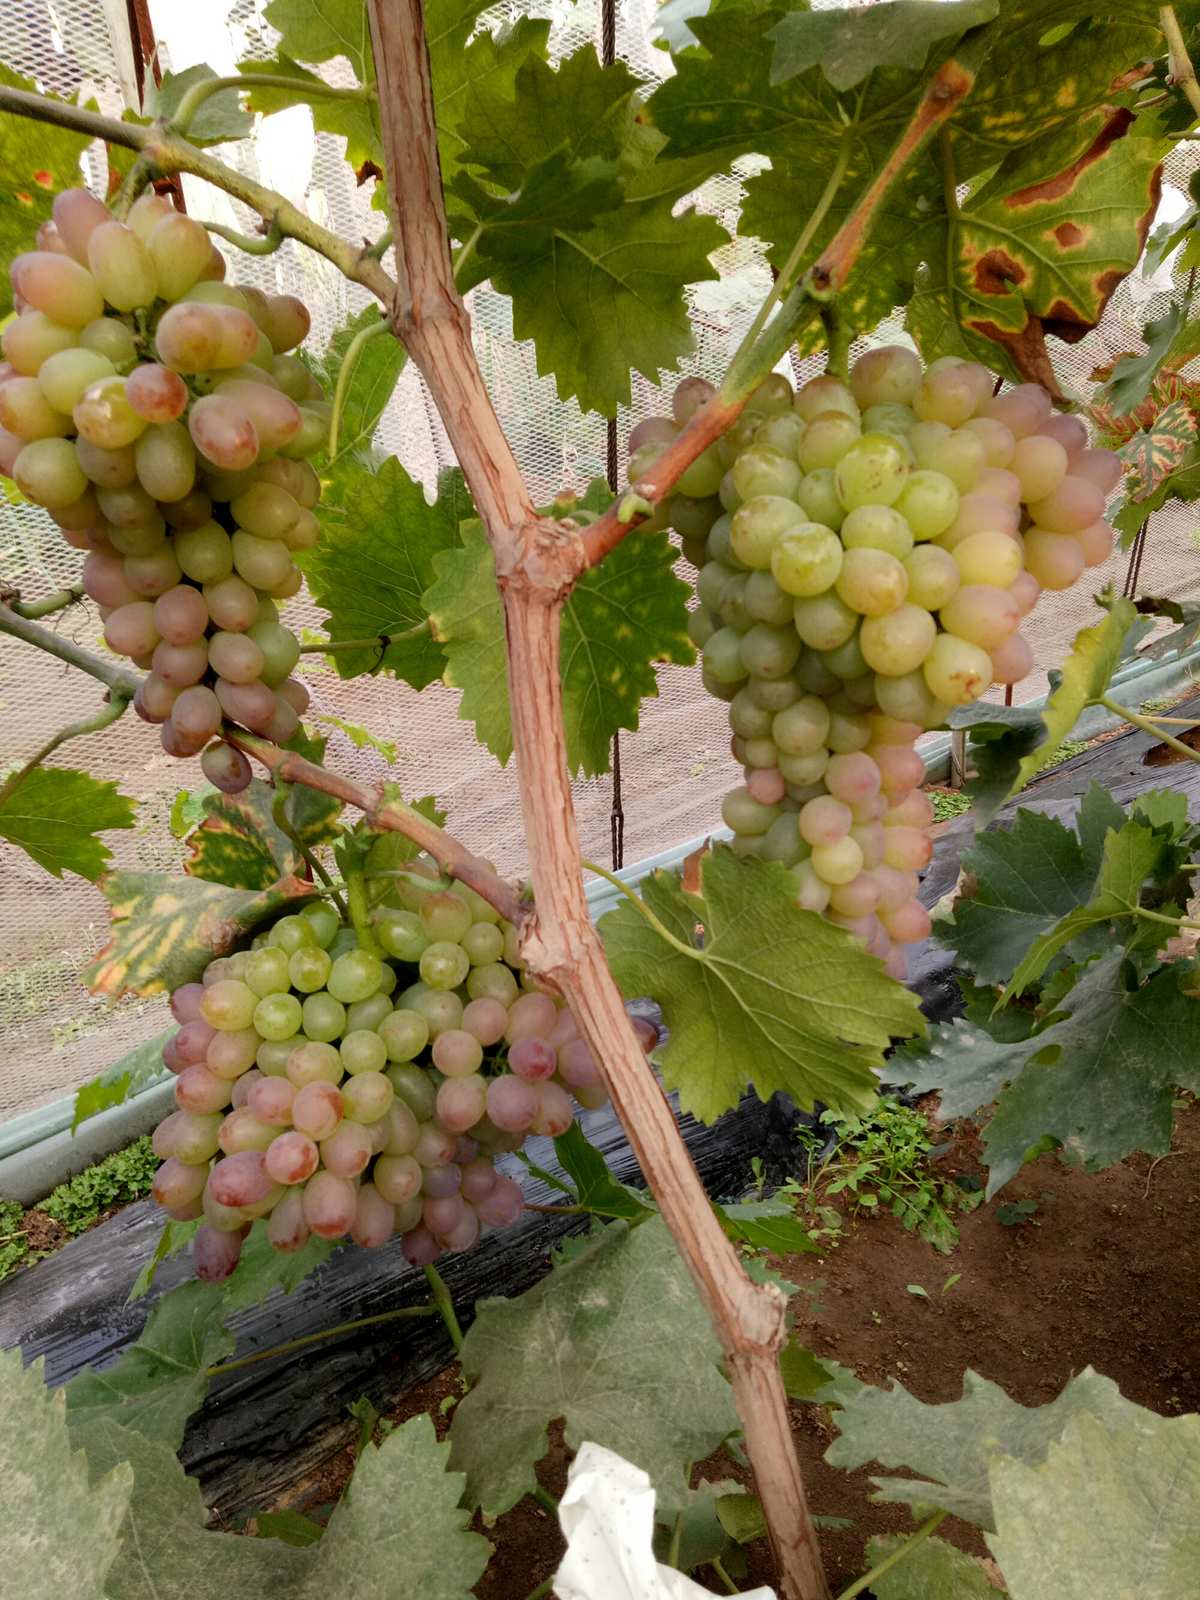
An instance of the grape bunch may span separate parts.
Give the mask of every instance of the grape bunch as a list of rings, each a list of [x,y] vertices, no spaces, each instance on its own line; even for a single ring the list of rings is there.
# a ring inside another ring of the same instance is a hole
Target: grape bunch
[[[419,863],[372,920],[371,937],[383,954],[370,950],[325,902],[281,918],[247,950],[210,962],[201,981],[176,989],[170,1004],[180,1026],[162,1055],[175,1077],[176,1109],[156,1129],[152,1144],[163,1163],[154,1180],[154,1197],[175,1220],[204,1219],[193,1244],[198,1276],[217,1282],[233,1271],[251,1222],[265,1216],[267,1237],[279,1251],[299,1250],[312,1235],[377,1247],[399,1232],[407,1260],[422,1265],[474,1245],[483,1228],[512,1225],[523,1212],[521,1188],[495,1167],[495,1156],[520,1148],[528,1134],[559,1135],[572,1124],[574,1104],[596,1109],[608,1101],[603,1077],[569,1010],[524,977],[514,928],[464,884],[442,889],[435,871]],[[646,1050],[658,1041],[652,1024],[632,1019]]]
[[[300,645],[279,619],[277,604],[298,592],[302,577],[291,556],[316,544],[319,478],[305,459],[325,441],[329,415],[319,384],[292,351],[309,332],[309,313],[298,299],[225,284],[225,263],[203,226],[151,192],[137,200],[122,223],[85,189],[60,192],[31,252],[16,257],[9,270],[20,314],[5,327],[0,375],[0,467],[28,499],[46,508],[70,544],[86,552],[82,585],[100,609],[107,645],[147,671],[133,703],[144,720],[160,725],[163,748],[173,757],[199,754],[208,780],[229,793],[245,787],[251,773],[244,754],[214,737],[225,718],[280,743],[294,734],[309,700],[306,688],[291,677]]]
[[[774,373],[757,390],[734,426],[690,465],[651,526],[673,525],[698,573],[690,633],[702,653],[704,686],[728,704],[733,753],[746,778],[722,803],[735,850],[782,862],[794,875],[797,903],[849,930],[899,978],[905,973],[904,948],[929,934],[929,916],[917,898],[918,874],[931,857],[931,814],[915,740],[996,683],[1015,684],[1033,669],[1032,650],[1019,629],[1043,589],[1065,590],[1114,548],[1104,507],[1122,472],[1115,454],[1092,448],[1077,417],[1052,413],[1050,395],[1032,383],[994,395],[992,375],[981,365],[947,357],[923,368],[913,351],[897,346],[870,350],[855,363],[848,384],[826,374],[794,391],[785,377]],[[646,418],[630,434],[629,481],[635,484],[713,391],[703,379],[688,378],[674,392],[672,417]]]

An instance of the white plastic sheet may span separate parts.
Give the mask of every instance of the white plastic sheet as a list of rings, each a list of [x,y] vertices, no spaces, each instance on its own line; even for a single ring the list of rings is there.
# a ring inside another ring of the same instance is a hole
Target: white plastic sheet
[[[560,1523],[569,1547],[554,1581],[554,1594],[561,1600],[703,1600],[712,1593],[681,1573],[656,1561],[653,1552],[655,1494],[647,1474],[612,1451],[587,1441],[576,1455],[559,1508]],[[773,1590],[763,1587],[744,1593],[739,1600],[777,1600]]]

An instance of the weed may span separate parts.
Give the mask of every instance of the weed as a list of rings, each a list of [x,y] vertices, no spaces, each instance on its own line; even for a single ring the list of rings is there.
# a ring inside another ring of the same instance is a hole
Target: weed
[[[926,792],[933,808],[934,822],[946,821],[969,810],[972,803],[970,798],[961,790],[933,788]]]
[[[1006,1227],[1020,1226],[1029,1220],[1038,1211],[1038,1201],[1031,1199],[1026,1199],[1021,1201],[1002,1204],[996,1209],[996,1220]]]
[[[868,1118],[840,1117],[827,1111],[820,1121],[838,1137],[838,1148],[827,1161],[820,1161],[824,1142],[819,1128],[800,1128],[797,1134],[809,1160],[809,1181],[801,1190],[802,1203],[814,1232],[835,1236],[841,1230],[837,1212],[825,1202],[841,1194],[854,1213],[885,1207],[911,1231],[945,1254],[958,1242],[958,1231],[952,1217],[953,1211],[973,1209],[982,1198],[951,1182],[941,1180],[932,1172],[931,1157],[934,1147],[928,1124],[919,1112],[894,1099],[882,1099]],[[831,1213],[836,1223],[831,1227],[828,1220]]]
[[[28,1260],[30,1252],[23,1228],[24,1212],[18,1203],[10,1201],[0,1201],[0,1282]]]
[[[1065,763],[1079,755],[1089,748],[1091,741],[1075,739],[1066,739],[1056,748],[1054,764],[1060,765]]]

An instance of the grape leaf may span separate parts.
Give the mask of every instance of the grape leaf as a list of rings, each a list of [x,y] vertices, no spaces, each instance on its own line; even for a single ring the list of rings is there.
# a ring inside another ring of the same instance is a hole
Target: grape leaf
[[[1077,633],[1070,653],[1062,665],[1060,683],[1052,690],[1041,713],[1046,738],[1021,760],[1011,794],[1023,788],[1052,761],[1063,740],[1068,736],[1084,709],[1107,691],[1113,673],[1134,638],[1131,631],[1137,624],[1143,632],[1147,621],[1139,618],[1132,601],[1122,597],[1112,598],[1103,620]]]
[[[0,836],[27,852],[42,867],[59,878],[67,870],[93,881],[100,877],[111,858],[111,849],[96,836],[103,830],[133,828],[136,818],[136,803],[120,793],[115,783],[103,782],[75,769],[39,766],[31,770],[9,793],[0,798]]]
[[[1167,484],[1169,493],[1172,479],[1195,464],[1197,420],[1196,411],[1190,397],[1182,396],[1159,410],[1150,425],[1140,429],[1118,446],[1117,453],[1124,465],[1123,490],[1129,502],[1146,510],[1145,503],[1161,485]]]
[[[1141,354],[1121,356],[1114,364],[1109,379],[1096,391],[1095,402],[1110,406],[1116,416],[1128,416],[1147,398],[1154,381],[1186,317],[1185,306],[1173,301],[1162,317],[1148,321],[1142,329],[1146,348]]]
[[[637,730],[641,699],[657,692],[656,661],[690,662],[695,654],[686,633],[687,586],[673,573],[675,553],[664,533],[627,539],[600,565],[588,571],[574,588],[561,614],[561,665],[569,770],[592,775],[608,770],[612,734],[619,729]],[[506,677],[496,669],[504,647],[504,620],[495,580],[493,555],[481,527],[466,527],[462,547],[434,557],[438,578],[423,597],[435,634],[446,650],[445,682],[463,690],[459,716],[474,722],[478,738],[505,765],[513,750]]]
[[[951,730],[968,729],[970,754],[976,773],[964,786],[978,824],[987,824],[1014,791],[1021,762],[1045,737],[1045,725],[1039,711],[1031,707],[1004,706],[989,702],[978,702],[952,711],[948,720]]]
[[[357,465],[337,473],[329,500],[322,503],[323,537],[304,565],[314,602],[329,613],[327,632],[335,640],[363,639],[385,634],[391,640],[382,654],[377,647],[338,652],[331,658],[340,676],[352,677],[383,668],[420,690],[443,675],[443,648],[425,626],[428,614],[422,595],[435,578],[435,559],[440,551],[455,551],[459,540],[458,499],[440,497],[430,506],[419,483],[414,482],[397,459],[391,456],[376,470]]]
[[[230,89],[211,94],[191,120],[186,135],[188,142],[199,145],[237,140],[247,137],[253,131],[253,119],[242,106],[238,90]],[[148,120],[173,118],[185,94],[197,83],[219,76],[208,64],[198,63],[178,73],[167,72],[157,86],[151,76],[146,83],[145,113]]]
[[[227,1357],[234,1348],[234,1337],[222,1326],[223,1296],[221,1287],[192,1280],[162,1296],[152,1310],[140,1337],[115,1363],[100,1371],[87,1366],[65,1386],[71,1427],[98,1419],[115,1422],[174,1451],[180,1446],[188,1417],[200,1406],[209,1385],[206,1369]]]
[[[753,1248],[782,1254],[799,1253],[822,1254],[822,1247],[815,1242],[812,1235],[795,1214],[790,1204],[784,1200],[770,1199],[740,1203],[729,1203],[713,1206],[728,1236]]]
[[[112,918],[112,939],[81,975],[90,990],[117,998],[128,990],[145,996],[170,992],[184,983],[197,980],[209,962],[258,925],[286,911],[293,911],[317,893],[310,881],[286,877],[259,892],[247,891],[161,873],[119,872],[108,875],[101,884]]]
[[[0,260],[9,261],[22,252],[36,247],[32,241],[40,224],[51,217],[53,198],[58,191],[82,183],[81,158],[92,142],[90,136],[0,111]],[[30,92],[40,92],[36,83],[0,63],[0,84]],[[7,272],[0,276],[0,318],[13,310],[12,292]]]
[[[172,1026],[134,1048],[76,1091],[71,1129],[73,1134],[83,1121],[125,1101],[166,1073],[161,1050],[177,1030]]]
[[[473,1386],[456,1408],[451,1429],[451,1465],[467,1473],[467,1502],[495,1515],[507,1510],[537,1484],[534,1469],[548,1448],[547,1425],[560,1417],[572,1451],[588,1439],[614,1450],[649,1473],[662,1511],[678,1511],[687,1501],[686,1465],[707,1455],[738,1426],[730,1389],[718,1369],[719,1347],[685,1267],[662,1221],[654,1218],[630,1230],[624,1222],[613,1223],[586,1249],[516,1299],[482,1299],[461,1351],[463,1372]]]
[[[204,798],[202,823],[188,836],[189,854],[183,868],[190,876],[237,889],[264,890],[288,874],[297,872],[303,861],[292,840],[277,827],[272,814],[275,792],[271,785],[253,778],[247,788],[234,796],[216,792]]]
[[[602,918],[599,926],[614,979],[626,994],[654,994],[662,1008],[671,1039],[656,1053],[667,1089],[679,1089],[681,1107],[706,1123],[736,1105],[748,1081],[764,1101],[781,1089],[807,1110],[819,1101],[838,1112],[866,1111],[876,1102],[876,1070],[892,1037],[924,1031],[917,1000],[843,931],[795,906],[792,879],[782,866],[717,846],[702,859],[700,893],[684,892],[679,874],[657,871],[640,884],[644,904],[672,937],[664,938],[628,900]],[[695,948],[696,925],[705,927],[703,948]]]
[[[560,1164],[575,1186],[576,1203],[603,1216],[636,1219],[655,1213],[656,1207],[649,1197],[614,1178],[601,1153],[588,1139],[576,1120],[566,1133],[555,1138],[555,1153]]]
[[[855,1394],[865,1386],[851,1370],[834,1361],[818,1359],[813,1352],[800,1344],[793,1335],[780,1354],[780,1367],[786,1391],[790,1398],[817,1404],[841,1406],[846,1396]]]
[[[998,1459],[992,1467],[992,1490],[998,1531],[988,1536],[989,1548],[1001,1564],[1011,1600],[1092,1600],[1101,1594],[1138,1596],[1138,1600],[1193,1600],[1200,1563],[1200,1417],[1191,1415],[1169,1418],[1136,1407],[1129,1417],[1075,1416],[1041,1462]]]
[[[1111,924],[1123,918],[1135,918],[1145,880],[1158,870],[1170,848],[1169,840],[1144,824],[1131,820],[1118,829],[1110,829],[1105,838],[1100,876],[1089,899],[1066,914],[1055,926],[1040,936],[1029,947],[1012,974],[1004,999],[1010,1000],[1020,995],[1045,972],[1055,955],[1096,924]],[[1110,928],[1109,938],[1115,938],[1118,930]]]
[[[284,807],[284,814],[295,836],[307,849],[312,850],[334,841],[339,835],[338,819],[343,809],[343,802],[325,792],[300,784],[284,785],[287,791]],[[323,736],[311,734],[302,726],[283,746],[315,764],[322,765],[327,741]]]
[[[389,830],[378,834],[372,842],[365,861],[366,876],[382,875],[404,866],[421,853],[418,845],[406,836],[396,831]],[[382,789],[382,801],[389,803],[407,804],[440,828],[447,821],[447,813],[440,810],[435,797],[427,796],[407,803],[396,785],[387,782]]]
[[[894,1382],[888,1389],[867,1385],[844,1399],[835,1419],[839,1434],[824,1455],[829,1464],[851,1471],[876,1461],[887,1470],[904,1469],[921,1477],[872,1476],[877,1499],[918,1506],[935,1506],[986,1530],[997,1527],[988,1480],[992,1463],[1002,1457],[1034,1465],[1044,1462],[1050,1445],[1061,1437],[1069,1421],[1083,1413],[1121,1424],[1140,1410],[1122,1397],[1116,1383],[1088,1368],[1071,1380],[1053,1402],[1039,1407],[1026,1407],[1011,1399],[1002,1388],[969,1369],[965,1374],[961,1400],[928,1405]]]
[[[929,1538],[906,1554],[897,1566],[872,1580],[871,1591],[877,1600],[985,1600],[1003,1600],[1001,1593],[990,1581],[979,1562],[939,1538]],[[866,1552],[866,1566],[872,1569],[901,1550],[909,1541],[903,1534],[870,1538]]]
[[[238,65],[239,72],[272,75],[291,81],[278,87],[256,86],[244,92],[250,111],[269,116],[301,103],[309,106],[315,131],[346,138],[346,161],[356,170],[368,161],[383,165],[383,151],[377,100],[352,95],[332,96],[327,83],[282,52],[272,60],[242,60]]]
[[[0,1503],[4,1508],[3,1560],[5,1585],[14,1596],[30,1597],[70,1594],[81,1600],[103,1600],[109,1591],[106,1580],[120,1549],[119,1531],[132,1495],[133,1473],[122,1464],[90,1483],[85,1455],[73,1448],[67,1427],[64,1395],[46,1388],[41,1357],[25,1368],[19,1348],[0,1352]]]
[[[300,61],[319,64],[342,56],[348,61],[360,84],[373,81],[374,68],[367,7],[363,0],[271,0],[264,13],[265,19],[279,34],[279,54]]]
[[[1009,827],[992,829],[977,836],[970,850],[964,853],[963,866],[974,878],[974,890],[956,900],[953,923],[938,924],[938,940],[950,947],[981,984],[1006,983],[1034,943],[1089,899],[1096,880],[1096,864],[1086,859],[1077,835],[1057,819],[1022,807]]]
[[[956,0],[933,7],[924,0],[890,0],[867,9],[789,12],[767,35],[776,42],[771,81],[779,83],[818,65],[831,85],[840,92],[852,88],[880,66],[923,67],[930,49],[941,40],[960,36],[968,30],[997,16],[1000,0]]]
[[[150,1290],[161,1263],[190,1245],[204,1219],[200,1218],[185,1222],[169,1219],[163,1226],[153,1256],[143,1266],[132,1286],[127,1297],[127,1304],[144,1297]]]
[[[106,1416],[79,1416],[68,1414],[72,1441],[84,1449],[93,1478],[126,1462],[132,1472],[134,1489],[122,1528],[121,1551],[108,1576],[105,1600],[214,1600],[253,1595],[256,1600],[290,1600],[312,1563],[312,1555],[276,1540],[208,1530],[207,1513],[198,1481],[187,1476],[172,1447],[163,1440],[142,1435]]]
[[[545,19],[522,17],[494,34],[484,31],[466,43],[479,6],[464,10],[455,0],[426,7],[426,28],[436,112],[440,163],[444,187],[450,188],[472,144],[462,125],[471,107],[485,95],[499,95],[508,100],[514,99],[517,73],[531,57],[546,57],[550,25]]]
[[[451,1444],[437,1442],[431,1417],[419,1415],[396,1427],[378,1448],[368,1445],[359,1458],[347,1493],[335,1509],[320,1543],[312,1548],[315,1558],[308,1577],[296,1593],[298,1600],[325,1600],[331,1593],[356,1595],[357,1600],[395,1600],[398,1572],[402,1572],[404,1592],[429,1600],[470,1600],[470,1592],[487,1565],[492,1548],[487,1540],[468,1529],[470,1513],[460,1507],[465,1480],[462,1472],[448,1465]]]
[[[324,516],[331,498],[335,503],[351,491],[361,470],[358,463],[368,457],[379,421],[390,400],[407,359],[407,353],[398,340],[385,331],[376,333],[360,347],[344,391],[339,423],[337,453],[325,464],[321,475],[332,480],[323,485],[321,511]],[[323,387],[332,400],[351,344],[360,333],[382,327],[385,323],[377,306],[368,305],[333,332],[322,358]]]
[[[1094,1171],[1113,1164],[1136,1150],[1159,1156],[1169,1148],[1173,1122],[1172,1101],[1178,1089],[1200,1087],[1196,1049],[1197,1003],[1181,990],[1175,967],[1162,968],[1138,989],[1127,987],[1124,951],[1118,950],[1084,968],[1073,986],[1056,1004],[1054,1020],[1027,1039],[1000,1043],[974,1024],[959,1022],[934,1029],[925,1054],[900,1050],[888,1062],[882,1075],[888,1084],[910,1083],[917,1093],[941,1091],[944,1118],[968,1115],[997,1099],[997,1108],[984,1133],[989,1199],[1021,1168],[1027,1152],[1047,1135],[1062,1144],[1069,1158]]]
[[[288,1295],[327,1259],[334,1249],[333,1243],[313,1235],[299,1250],[285,1253],[275,1250],[267,1239],[265,1221],[254,1224],[246,1239],[235,1270],[224,1286],[223,1309],[225,1314],[259,1305],[275,1290]]]
[[[334,727],[346,736],[355,749],[371,748],[380,754],[388,765],[394,765],[399,757],[399,750],[394,742],[380,738],[368,729],[328,713],[319,713],[312,717],[312,720]]]

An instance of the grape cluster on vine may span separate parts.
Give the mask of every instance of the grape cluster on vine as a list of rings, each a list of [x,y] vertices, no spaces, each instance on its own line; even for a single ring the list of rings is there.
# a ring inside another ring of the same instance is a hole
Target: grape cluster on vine
[[[905,947],[929,935],[929,916],[917,898],[918,874],[931,857],[931,814],[916,740],[995,684],[1015,684],[1033,670],[1033,652],[1018,628],[1044,589],[1064,590],[1113,551],[1113,533],[1103,513],[1122,471],[1116,455],[1090,447],[1085,425],[1075,416],[1053,413],[1049,393],[1032,383],[995,394],[993,376],[979,364],[946,357],[925,370],[913,351],[893,345],[870,350],[855,363],[847,382],[826,374],[798,388],[775,373],[754,392],[738,422],[689,466],[651,526],[673,525],[698,572],[690,635],[702,651],[704,685],[728,704],[733,753],[746,777],[721,808],[737,850],[778,860],[795,876],[797,903],[846,928],[902,978]],[[689,378],[675,389],[672,416],[647,418],[630,435],[629,482],[636,483],[713,391],[703,379]]]
[[[523,1212],[521,1187],[494,1167],[497,1154],[519,1149],[529,1134],[559,1135],[572,1124],[576,1103],[594,1109],[608,1102],[602,1074],[567,1008],[525,981],[514,928],[464,884],[443,888],[435,871],[418,863],[375,914],[365,941],[324,902],[280,919],[245,951],[210,962],[201,981],[176,989],[170,1005],[181,1026],[162,1053],[175,1078],[176,1109],[156,1128],[153,1147],[163,1162],[154,1181],[154,1198],[177,1220],[203,1219],[193,1247],[199,1276],[218,1281],[234,1269],[251,1222],[265,1216],[268,1239],[281,1252],[300,1249],[312,1235],[377,1247],[399,1232],[409,1261],[431,1265],[442,1252],[470,1249],[484,1228],[512,1225]],[[653,1026],[635,1017],[634,1026],[647,1050],[658,1038]]]
[[[9,271],[20,315],[5,328],[0,376],[0,466],[27,498],[46,508],[71,544],[86,551],[82,585],[100,609],[107,644],[147,671],[133,703],[143,719],[161,725],[163,748],[174,757],[198,754],[209,781],[231,793],[250,781],[249,763],[231,744],[213,740],[225,719],[279,742],[294,735],[309,698],[304,685],[290,676],[300,656],[297,639],[280,623],[277,603],[299,592],[302,577],[291,556],[317,542],[320,483],[308,461],[327,435],[329,412],[319,384],[293,350],[310,330],[308,310],[295,298],[225,284],[225,264],[203,226],[151,192],[141,196],[121,223],[86,189],[60,193],[32,251],[15,258]]]

